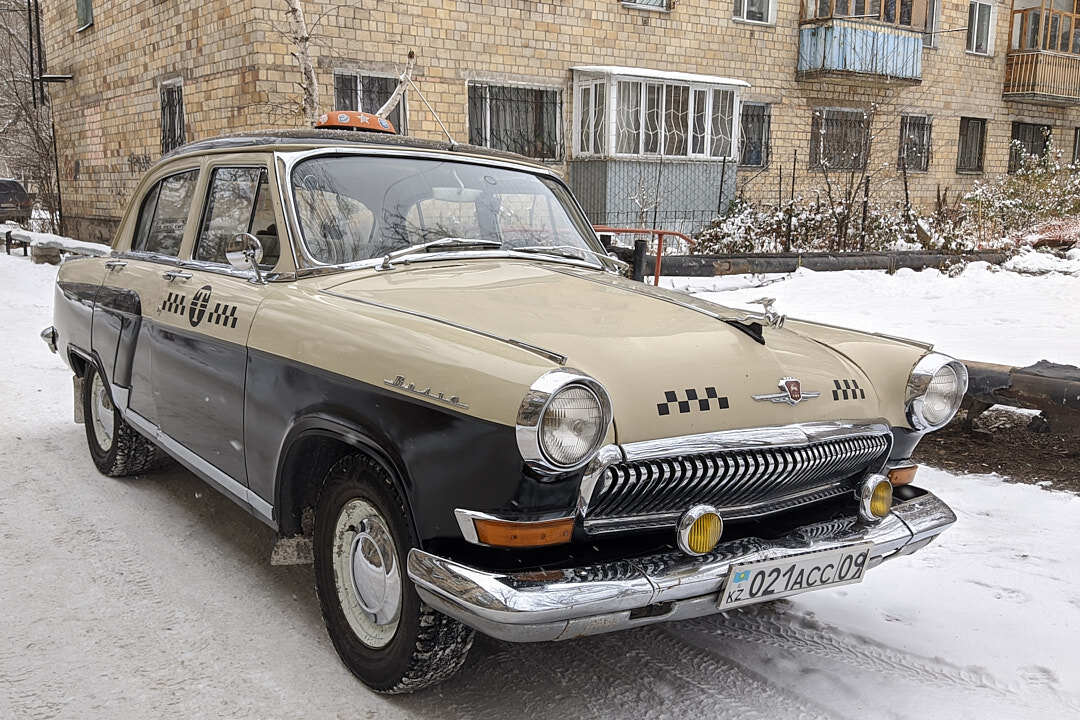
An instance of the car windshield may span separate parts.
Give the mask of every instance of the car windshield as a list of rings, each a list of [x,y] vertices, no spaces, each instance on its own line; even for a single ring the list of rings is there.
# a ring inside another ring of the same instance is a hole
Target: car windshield
[[[551,247],[553,256],[567,256],[566,247],[582,249],[586,257],[601,251],[586,218],[578,210],[565,186],[553,179],[522,171],[445,160],[371,156],[329,156],[309,159],[298,164],[291,175],[295,203],[307,250],[316,261],[329,264],[349,263],[381,257],[396,250],[445,238],[486,241],[472,246],[460,243],[462,250],[481,250],[526,248]]]

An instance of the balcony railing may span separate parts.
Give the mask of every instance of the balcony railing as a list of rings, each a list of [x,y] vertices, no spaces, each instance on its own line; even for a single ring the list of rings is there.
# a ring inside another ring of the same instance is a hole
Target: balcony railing
[[[800,41],[797,72],[799,79],[830,78],[854,78],[869,82],[883,82],[903,84],[919,84],[922,79],[923,30],[893,22],[878,22],[840,17],[816,17],[806,20],[805,15],[800,30]],[[832,0],[837,4],[844,0]]]
[[[1060,106],[1080,105],[1080,56],[1076,55],[1035,50],[1010,52],[1006,59],[1006,74],[1003,95],[1005,99]]]

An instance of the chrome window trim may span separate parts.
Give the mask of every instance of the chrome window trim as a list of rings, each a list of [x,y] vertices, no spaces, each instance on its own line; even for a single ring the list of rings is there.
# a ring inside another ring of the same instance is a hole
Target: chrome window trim
[[[522,401],[518,411],[515,431],[519,451],[528,465],[543,474],[557,474],[575,471],[588,465],[599,452],[613,420],[613,413],[610,397],[602,384],[583,372],[572,368],[558,368],[545,373],[534,381]],[[551,401],[559,392],[574,386],[584,387],[595,396],[600,406],[603,426],[595,447],[591,448],[579,462],[564,466],[551,461],[544,451],[540,437],[540,428],[543,417]]]
[[[279,190],[283,196],[283,208],[288,216],[288,222],[296,224],[297,238],[290,238],[295,255],[298,249],[304,265],[297,263],[297,277],[303,277],[313,270],[321,274],[341,272],[379,265],[383,259],[377,258],[349,263],[332,264],[324,263],[314,258],[307,249],[295,204],[292,177],[294,169],[302,162],[316,157],[329,156],[367,156],[435,160],[484,166],[523,172],[553,180],[564,187],[578,212],[587,220],[588,216],[571,190],[557,173],[547,168],[528,163],[445,151],[427,151],[414,148],[396,148],[384,146],[376,146],[359,148],[329,146],[299,151],[279,151],[274,154],[284,164],[284,181],[279,174]],[[559,258],[522,253],[512,253],[522,259],[555,261],[603,271],[602,263],[591,264],[566,258]],[[603,246],[590,221],[591,238],[597,247],[591,249],[606,256]],[[479,257],[481,253],[458,254],[469,259]],[[506,257],[511,255],[491,255],[491,257]]]
[[[949,356],[938,353],[929,353],[921,358],[914,366],[907,381],[906,390],[906,417],[912,428],[921,432],[933,432],[946,426],[954,418],[960,407],[968,387],[968,371],[963,363]],[[935,425],[926,421],[922,413],[923,400],[936,373],[947,366],[953,369],[962,387],[960,399],[946,420]]]

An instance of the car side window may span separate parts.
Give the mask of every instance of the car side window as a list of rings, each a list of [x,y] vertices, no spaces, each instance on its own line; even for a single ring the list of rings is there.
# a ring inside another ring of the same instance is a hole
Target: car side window
[[[198,170],[190,170],[163,179],[145,198],[140,213],[132,246],[133,251],[173,256],[178,255],[198,176]]]
[[[215,169],[212,176],[201,228],[193,259],[205,262],[227,264],[225,253],[227,243],[238,234],[251,233],[258,238],[263,248],[262,267],[272,268],[277,262],[279,254],[278,233],[267,173],[264,168],[229,167]]]

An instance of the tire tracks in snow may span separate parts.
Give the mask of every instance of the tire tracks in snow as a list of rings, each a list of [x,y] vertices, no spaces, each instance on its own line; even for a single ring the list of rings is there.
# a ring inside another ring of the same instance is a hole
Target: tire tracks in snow
[[[982,668],[957,666],[940,658],[929,658],[904,651],[834,626],[822,624],[796,612],[779,613],[769,604],[729,612],[725,615],[688,621],[684,624],[709,635],[735,642],[753,642],[789,652],[814,656],[887,676],[902,676],[914,683],[949,689],[959,689],[995,695],[1014,704],[1035,707],[1046,706],[1045,695],[1049,694],[1070,710],[1080,715],[1080,698],[1064,693],[1044,675],[1028,673],[1032,681],[1018,684],[1005,683]],[[1057,705],[1047,710],[1061,710]]]

